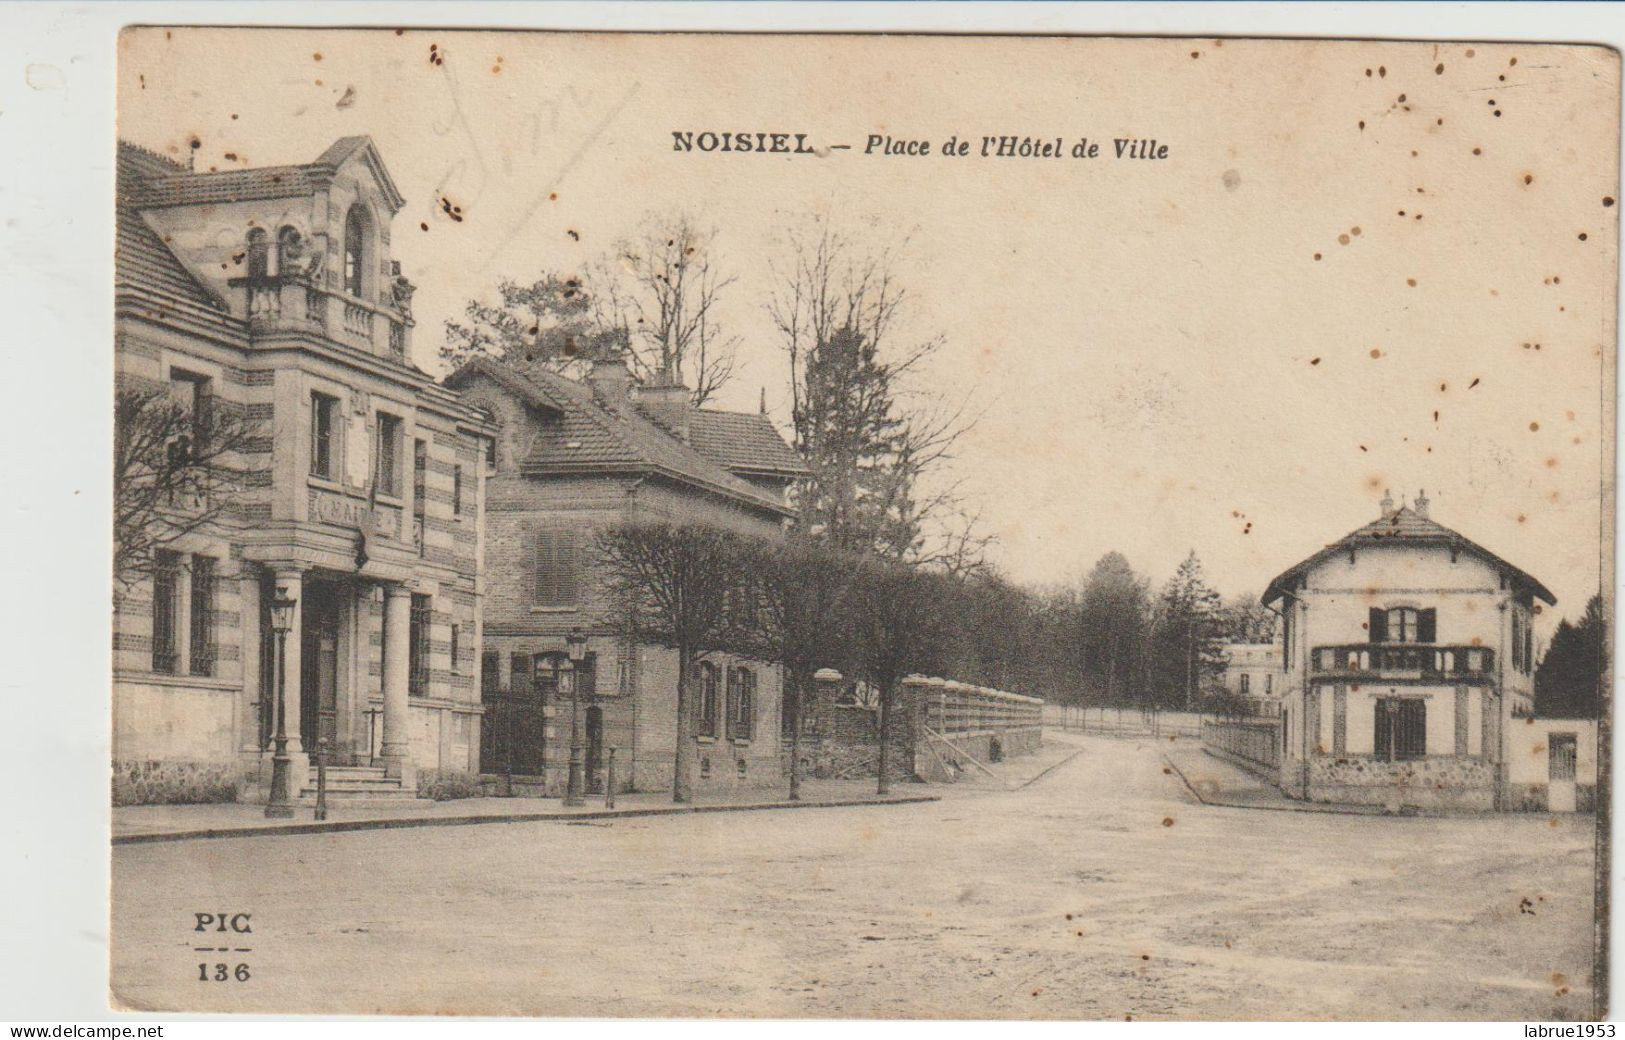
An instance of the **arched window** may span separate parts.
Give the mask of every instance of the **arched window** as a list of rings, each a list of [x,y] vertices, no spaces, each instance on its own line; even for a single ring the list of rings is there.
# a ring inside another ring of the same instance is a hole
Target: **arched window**
[[[715,737],[717,733],[719,688],[719,679],[717,667],[708,662],[702,662],[694,667],[693,677],[698,687],[699,705],[698,733],[702,736]]]
[[[367,258],[366,237],[369,223],[364,208],[358,204],[351,207],[346,218],[344,240],[344,259],[343,286],[345,291],[355,297],[363,297],[366,283],[365,273]]]
[[[278,233],[277,250],[278,274],[297,274],[303,255],[303,247],[302,238],[298,230],[291,226],[283,226]]]
[[[269,274],[269,252],[268,237],[263,228],[254,227],[247,233],[247,275],[250,280],[259,280],[267,278]]]
[[[733,739],[748,740],[754,739],[755,705],[756,699],[756,676],[752,670],[745,668],[734,669],[734,676],[729,728]]]

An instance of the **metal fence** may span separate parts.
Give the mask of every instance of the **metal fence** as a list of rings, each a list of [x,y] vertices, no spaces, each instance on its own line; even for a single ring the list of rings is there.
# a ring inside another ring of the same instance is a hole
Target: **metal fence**
[[[1170,737],[1195,738],[1199,736],[1202,717],[1198,713],[1145,710],[1134,708],[1089,707],[1072,705],[1047,704],[1044,709],[1044,725],[1067,731],[1126,737]]]
[[[1280,726],[1272,721],[1208,721],[1202,723],[1201,734],[1204,747],[1231,756],[1268,774],[1278,771],[1280,759]]]

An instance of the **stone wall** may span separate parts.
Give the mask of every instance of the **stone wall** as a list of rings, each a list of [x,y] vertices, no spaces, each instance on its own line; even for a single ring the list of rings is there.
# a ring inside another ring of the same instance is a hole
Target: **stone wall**
[[[1308,801],[1429,808],[1493,809],[1495,805],[1494,765],[1483,759],[1445,756],[1395,762],[1365,757],[1312,756],[1308,761]]]

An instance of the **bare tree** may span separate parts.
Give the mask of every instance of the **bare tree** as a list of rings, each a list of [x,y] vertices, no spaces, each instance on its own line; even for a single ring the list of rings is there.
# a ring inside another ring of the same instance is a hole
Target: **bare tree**
[[[673,800],[679,803],[691,802],[695,728],[690,677],[695,663],[707,653],[726,649],[734,632],[728,609],[731,596],[745,584],[740,568],[745,556],[741,537],[707,526],[656,522],[632,522],[600,531],[598,551],[610,577],[609,586],[617,611],[630,618],[637,637],[678,651],[677,708],[677,736],[674,769]]]
[[[804,707],[813,688],[815,672],[824,667],[850,668],[852,640],[848,627],[859,568],[858,562],[831,550],[827,545],[798,534],[784,543],[759,543],[748,564],[757,609],[750,614],[753,654],[782,665],[786,692],[783,708],[789,715],[790,749],[789,799],[800,799],[800,741]]]
[[[910,340],[896,322],[908,297],[897,276],[898,253],[890,248],[866,252],[822,222],[810,236],[792,237],[785,255],[770,270],[778,287],[767,305],[789,363],[795,442],[813,474],[796,492],[805,526],[848,552],[873,551],[890,558],[937,563],[961,573],[978,567],[991,539],[976,533],[975,517],[961,508],[957,483],[942,480],[942,471],[960,437],[974,425],[968,399],[945,403],[913,389],[909,377],[944,344],[940,335]]]
[[[638,235],[618,243],[611,265],[601,269],[607,309],[615,315],[614,324],[624,329],[641,375],[692,386],[692,403],[697,407],[713,397],[733,375],[738,338],[726,332],[719,319],[718,301],[735,278],[722,273],[715,259],[717,231],[699,229],[687,215],[667,220],[650,220]]]
[[[234,509],[246,480],[239,456],[251,447],[258,430],[238,410],[202,395],[181,401],[169,387],[125,387],[118,390],[115,402],[114,486],[114,574],[126,587],[153,571],[158,552],[187,535],[208,528]]]
[[[949,615],[952,593],[946,577],[901,563],[870,557],[863,565],[856,586],[852,616],[863,675],[877,688],[879,708],[878,794],[887,794],[892,717],[897,688],[909,673],[935,671],[946,658],[953,622]]]

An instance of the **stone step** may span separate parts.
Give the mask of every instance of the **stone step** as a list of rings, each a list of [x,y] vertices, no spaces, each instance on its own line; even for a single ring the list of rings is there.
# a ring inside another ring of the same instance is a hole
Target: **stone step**
[[[397,785],[393,787],[346,787],[336,788],[330,785],[327,790],[326,795],[329,801],[350,801],[370,799],[394,801],[399,800],[416,800],[417,796],[415,791],[408,791]],[[318,789],[313,785],[300,790],[301,799],[316,799]]]

